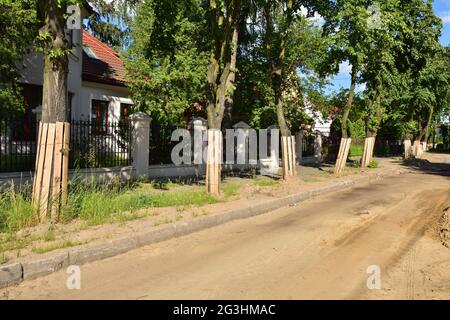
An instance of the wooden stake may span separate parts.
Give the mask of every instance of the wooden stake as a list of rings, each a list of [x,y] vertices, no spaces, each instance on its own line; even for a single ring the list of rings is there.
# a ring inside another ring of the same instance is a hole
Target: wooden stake
[[[43,173],[42,187],[40,199],[39,204],[40,219],[41,223],[45,223],[48,209],[49,195],[51,183],[52,170],[55,139],[55,125],[56,124],[52,123],[48,125],[48,133],[46,146],[44,166]]]
[[[70,144],[70,133],[71,135],[70,127],[70,123],[64,123],[64,134],[63,141],[62,164],[62,170],[61,193],[61,208],[63,209],[67,205],[68,193],[69,164]]]
[[[40,165],[41,149],[42,140],[44,139],[43,134],[43,126],[42,122],[39,122],[39,126],[37,142],[36,147],[36,155],[35,170],[33,184],[32,196],[33,204],[36,205],[35,199],[36,200],[39,196],[39,194],[37,194],[38,189],[37,186],[40,181],[38,183],[37,171],[37,167],[38,169]]]

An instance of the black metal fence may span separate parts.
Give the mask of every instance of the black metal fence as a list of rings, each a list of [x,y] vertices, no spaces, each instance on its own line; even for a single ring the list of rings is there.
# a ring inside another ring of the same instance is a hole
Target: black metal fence
[[[131,126],[129,121],[122,121],[114,123],[98,123],[87,121],[71,121],[71,143],[69,161],[70,168],[96,168],[126,166],[131,165]]]
[[[172,164],[171,156],[171,152],[173,148],[178,142],[171,141],[172,132],[178,127],[167,127],[161,126],[155,121],[154,123],[152,120],[150,129],[149,150],[149,165],[153,165]]]
[[[131,145],[132,129],[129,121],[123,121],[112,123],[99,123],[88,121],[71,121],[71,137],[70,146],[69,165],[71,169],[81,168],[79,169],[125,166],[131,165],[132,161],[131,154]],[[16,118],[0,119],[0,172],[19,172],[34,171],[36,156],[36,145],[38,126],[36,120],[20,117]]]
[[[36,155],[36,147],[37,125],[35,118],[31,116],[16,117],[4,118],[0,119],[0,172],[30,171],[34,170]]]

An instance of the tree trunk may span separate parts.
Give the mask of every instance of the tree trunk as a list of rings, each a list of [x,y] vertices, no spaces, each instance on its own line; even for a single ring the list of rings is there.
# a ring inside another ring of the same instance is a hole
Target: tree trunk
[[[266,2],[264,9],[264,14],[266,21],[266,31],[265,38],[266,54],[271,75],[272,86],[274,91],[274,97],[276,109],[277,120],[282,138],[282,152],[283,174],[283,179],[288,179],[295,175],[295,150],[295,143],[291,143],[296,140],[292,135],[285,118],[283,96],[283,79],[286,78],[288,70],[286,70],[285,61],[287,35],[293,20],[293,0],[288,0],[286,8],[286,20],[285,29],[280,31],[281,33],[281,38],[278,49],[278,55],[276,58],[272,57],[272,43],[274,40],[273,34],[274,30],[270,1]]]
[[[351,138],[349,137],[348,126],[348,118],[353,104],[354,94],[356,86],[356,75],[357,71],[355,66],[352,66],[351,79],[351,84],[349,92],[349,96],[344,110],[341,122],[341,127],[342,137],[340,145],[339,150],[338,156],[334,172],[336,174],[340,174],[344,171],[350,148],[351,144]]]
[[[62,210],[67,200],[68,166],[70,135],[70,126],[67,122],[68,116],[68,72],[69,65],[67,52],[68,48],[65,38],[65,5],[58,6],[58,0],[50,0],[45,2],[45,24],[41,31],[49,35],[44,51],[43,97],[42,106],[42,121],[39,129],[38,146],[34,181],[33,186],[33,203],[38,208],[41,222],[44,223],[47,219],[47,214],[51,210],[53,220],[57,219],[58,212]]]
[[[223,128],[228,129],[232,127],[232,115],[234,104],[234,91],[228,89],[235,85],[236,71],[238,52],[239,36],[237,24],[233,26],[232,44],[232,48],[230,66],[230,74],[228,78],[227,91],[227,96],[225,100],[225,110],[223,122]]]
[[[68,92],[67,88],[68,80],[68,57],[66,53],[62,53],[57,56],[50,56],[51,52],[64,52],[67,48],[67,43],[65,39],[65,28],[64,9],[59,7],[56,0],[49,0],[47,6],[47,16],[45,20],[45,29],[51,34],[51,40],[44,52],[43,96],[42,113],[42,122],[47,123],[65,122],[68,118],[67,104],[68,98]]]
[[[210,0],[210,11],[211,27],[214,39],[214,45],[211,52],[210,63],[208,69],[208,101],[207,110],[208,126],[211,131],[208,135],[208,151],[206,183],[207,192],[216,196],[220,195],[221,166],[222,158],[222,143],[217,134],[217,130],[221,130],[225,109],[226,103],[232,101],[232,89],[235,79],[235,72],[237,57],[238,32],[237,28],[240,9],[240,0],[233,0],[229,2],[226,10],[218,8],[217,0]]]
[[[434,112],[434,108],[432,105],[429,110],[429,115],[428,117],[426,126],[425,131],[425,137],[424,141],[427,145],[429,138],[431,125],[432,123]],[[426,151],[425,149],[424,151]]]
[[[348,119],[353,103],[354,96],[356,85],[356,67],[352,66],[351,77],[351,85],[349,91],[349,96],[345,107],[344,110],[342,118],[341,125],[342,138],[349,138],[348,125]]]
[[[380,124],[382,115],[381,104],[381,94],[377,88],[375,102],[376,107],[376,111],[375,113],[377,118],[376,125],[372,130],[368,129],[366,135],[364,150],[363,156],[361,162],[361,168],[367,168],[372,160],[373,160],[373,156],[374,150],[377,134]]]

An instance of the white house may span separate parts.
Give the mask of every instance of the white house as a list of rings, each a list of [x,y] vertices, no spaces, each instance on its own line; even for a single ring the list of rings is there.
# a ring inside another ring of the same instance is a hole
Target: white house
[[[133,103],[129,96],[129,90],[126,85],[124,64],[119,55],[116,51],[90,34],[85,30],[68,30],[68,37],[74,46],[69,58],[68,90],[69,94],[69,116],[71,120],[90,120],[100,124],[116,122],[122,117],[128,117],[130,107]],[[39,113],[42,102],[43,68],[43,54],[35,52],[27,55],[24,62],[24,66],[21,72],[21,82],[26,105],[24,125],[29,125],[33,118],[33,113]]]
[[[304,109],[303,109],[307,115],[311,117],[314,121],[314,128],[313,126],[314,131],[319,132],[325,137],[329,137],[331,133],[331,128],[332,120],[328,117],[329,118],[324,118],[322,113],[318,111],[314,110],[315,109],[313,105],[310,100],[306,97],[304,100]]]

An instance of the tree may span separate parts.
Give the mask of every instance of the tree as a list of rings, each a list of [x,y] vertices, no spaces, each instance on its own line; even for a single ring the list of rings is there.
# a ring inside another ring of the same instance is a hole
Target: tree
[[[427,134],[429,121],[433,116],[436,96],[433,91],[432,78],[435,77],[436,57],[442,50],[439,40],[442,28],[442,21],[435,15],[431,2],[420,0],[409,1],[401,0],[398,5],[403,25],[396,35],[400,44],[392,48],[395,64],[395,72],[391,72],[391,84],[385,89],[386,108],[388,112],[388,120],[394,123],[405,139],[415,139],[416,151]]]
[[[3,118],[10,114],[23,109],[23,101],[19,84],[19,71],[24,56],[27,52],[37,33],[37,18],[36,14],[35,1],[31,0],[20,1],[6,0],[0,0],[0,36],[0,107],[0,118]]]
[[[87,26],[92,34],[109,45],[114,47],[118,50],[128,48],[131,44],[132,40],[130,26],[136,13],[136,7],[144,1],[138,0],[91,0],[90,3],[94,10],[94,11],[88,19]]]
[[[135,19],[131,25],[131,36],[134,40],[125,56],[125,64],[128,76],[128,84],[133,98],[137,103],[140,110],[146,112],[163,127],[171,128],[185,125],[184,115],[197,105],[202,105],[204,109],[206,99],[205,82],[208,61],[207,32],[207,27],[204,20],[205,12],[199,0],[191,0],[175,1],[165,0],[163,1],[147,1],[137,6]]]
[[[208,149],[207,172],[207,179],[206,183],[208,192],[215,195],[220,194],[220,187],[221,171],[220,167],[221,157],[221,131],[226,104],[231,102],[231,95],[233,94],[237,59],[237,48],[239,35],[238,30],[240,15],[240,0],[209,0],[209,6],[210,32],[211,36],[209,64],[207,70],[207,104],[206,108],[207,114],[208,127],[211,131],[208,134]]]
[[[368,41],[366,47],[367,57],[365,65],[362,72],[362,80],[366,85],[367,108],[366,115],[366,137],[363,157],[361,163],[362,167],[367,167],[372,159],[376,137],[384,116],[383,100],[385,99],[385,87],[392,86],[394,91],[396,86],[395,77],[397,74],[394,55],[395,49],[399,49],[402,45],[401,37],[398,36],[406,26],[404,19],[403,19],[398,0],[386,0],[386,1],[374,3],[374,8],[376,12],[376,21],[371,21],[368,30]]]
[[[283,177],[287,178],[295,174],[295,146],[290,125],[294,128],[294,132],[300,129],[300,124],[307,122],[309,117],[302,111],[308,86],[316,81],[301,81],[298,73],[308,74],[312,80],[316,66],[322,55],[323,43],[320,39],[318,29],[304,14],[305,9],[310,14],[316,10],[315,1],[296,1],[292,0],[280,1],[267,0],[259,2],[261,20],[263,28],[261,42],[264,47],[261,51],[263,59],[259,62],[266,65],[269,83],[265,86],[270,88],[270,96],[266,98],[273,105],[282,137],[283,163]]]
[[[336,0],[322,12],[326,20],[324,27],[324,36],[329,37],[331,43],[328,52],[328,57],[325,61],[321,70],[322,74],[336,74],[339,70],[339,65],[344,62],[348,62],[351,67],[351,84],[349,89],[347,102],[341,113],[341,132],[342,138],[335,170],[337,174],[341,173],[345,167],[351,142],[351,137],[348,128],[348,119],[353,103],[356,86],[360,78],[360,73],[363,69],[367,58],[367,41],[370,41],[368,30],[368,23],[369,14],[367,10],[367,1],[361,0]]]
[[[59,210],[63,209],[67,198],[68,164],[68,148],[70,137],[70,128],[67,122],[68,116],[68,79],[69,65],[68,56],[71,49],[66,38],[66,15],[67,6],[80,3],[74,0],[37,0],[37,10],[40,26],[38,40],[44,58],[42,117],[38,142],[38,158],[35,173],[33,191],[33,200],[39,211],[41,223],[47,220],[47,214],[51,208],[52,219],[56,219]]]

